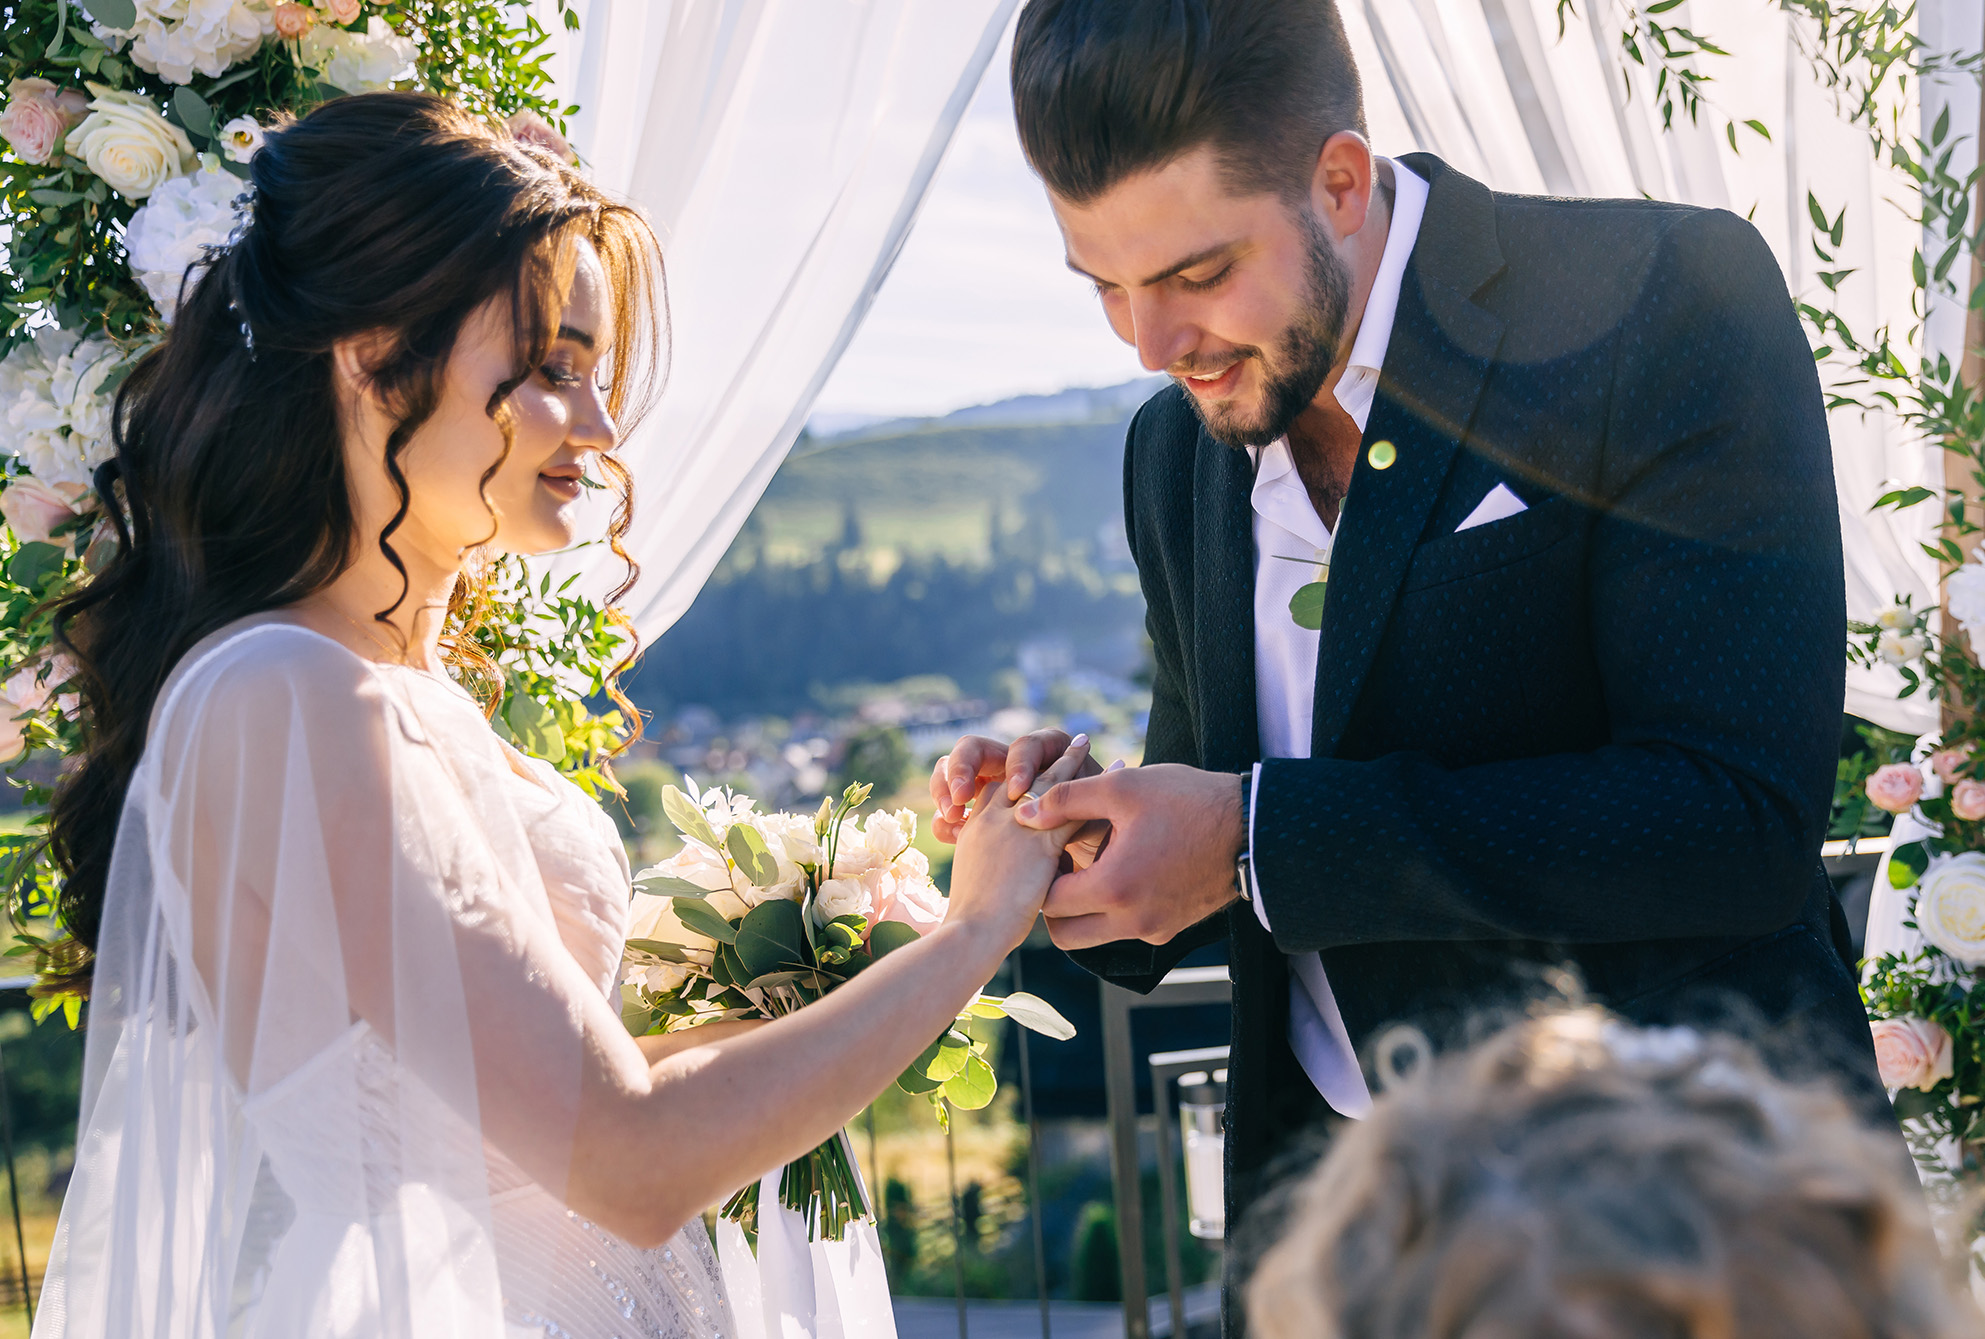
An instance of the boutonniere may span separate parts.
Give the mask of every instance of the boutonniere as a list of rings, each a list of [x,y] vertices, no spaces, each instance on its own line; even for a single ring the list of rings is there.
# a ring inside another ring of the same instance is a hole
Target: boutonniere
[[[1329,567],[1329,561],[1315,558],[1303,558],[1285,555],[1269,555],[1277,560],[1295,562],[1316,568],[1316,579],[1300,587],[1291,598],[1288,608],[1292,620],[1298,627],[1311,631],[1321,631]]]

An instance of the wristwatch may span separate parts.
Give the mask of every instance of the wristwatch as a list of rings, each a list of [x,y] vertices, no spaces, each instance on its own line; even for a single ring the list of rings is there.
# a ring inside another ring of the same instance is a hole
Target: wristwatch
[[[1236,858],[1235,885],[1242,901],[1250,902],[1254,900],[1254,875],[1252,867],[1250,815],[1251,811],[1254,776],[1252,769],[1241,775],[1242,784],[1241,809],[1243,825],[1243,845]]]

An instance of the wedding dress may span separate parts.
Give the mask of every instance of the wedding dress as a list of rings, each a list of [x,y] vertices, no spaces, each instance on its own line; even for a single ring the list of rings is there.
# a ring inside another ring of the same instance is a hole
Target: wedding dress
[[[77,1162],[61,1215],[34,1335],[67,1339],[376,1339],[715,1339],[732,1331],[704,1225],[694,1221],[660,1250],[637,1250],[567,1210],[560,1197],[572,1150],[586,1030],[619,1023],[613,1000],[628,901],[628,869],[610,820],[554,769],[509,752],[462,688],[414,669],[368,661],[316,633],[265,616],[226,628],[188,654],[162,693],[124,811],[109,881],[90,1012]]]

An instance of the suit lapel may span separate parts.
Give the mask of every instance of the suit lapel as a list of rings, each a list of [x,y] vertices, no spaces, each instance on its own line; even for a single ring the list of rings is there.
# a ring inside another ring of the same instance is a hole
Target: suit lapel
[[[1411,155],[1402,161],[1430,182],[1430,197],[1403,284],[1378,390],[1333,546],[1329,586],[1323,617],[1313,719],[1312,756],[1334,756],[1382,639],[1400,588],[1457,450],[1465,436],[1502,337],[1502,322],[1473,298],[1502,267],[1490,192],[1428,155]],[[1393,442],[1397,459],[1388,469],[1373,468],[1370,448],[1379,441]]]
[[[1193,643],[1199,689],[1201,766],[1209,771],[1244,771],[1260,756],[1255,677],[1253,510],[1251,500],[1253,473],[1248,453],[1216,442],[1202,428],[1198,435],[1194,482],[1195,502]]]

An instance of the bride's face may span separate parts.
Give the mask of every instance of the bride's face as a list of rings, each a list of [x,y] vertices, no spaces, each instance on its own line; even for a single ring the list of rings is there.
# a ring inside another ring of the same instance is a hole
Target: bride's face
[[[399,459],[408,485],[408,516],[392,543],[415,547],[445,567],[459,561],[464,550],[483,543],[500,552],[536,554],[566,547],[576,539],[584,477],[596,454],[611,450],[617,438],[600,383],[600,365],[610,328],[610,298],[606,274],[592,246],[580,243],[568,298],[549,355],[507,398],[511,442],[506,456],[503,431],[487,411],[491,398],[514,373],[515,346],[508,298],[488,303],[465,324],[449,362],[441,404],[410,440]]]

